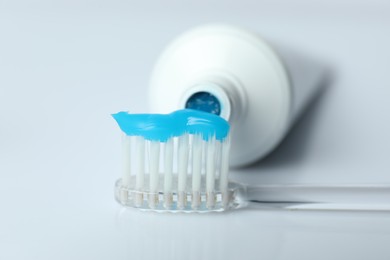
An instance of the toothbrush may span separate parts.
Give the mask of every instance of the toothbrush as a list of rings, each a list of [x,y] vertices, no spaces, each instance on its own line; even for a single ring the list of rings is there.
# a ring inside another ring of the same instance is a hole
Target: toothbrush
[[[149,114],[130,114],[123,112],[112,115],[124,133],[122,137],[123,169],[122,178],[116,183],[116,198],[123,205],[145,209],[177,211],[218,211],[229,207],[228,170],[228,158],[230,146],[229,125],[225,120],[218,116],[194,110],[180,110],[167,115]]]
[[[122,205],[146,210],[176,212],[208,212],[249,207],[268,209],[307,210],[369,210],[390,211],[390,186],[385,184],[381,185],[318,185],[314,184],[300,185],[261,185],[253,186],[236,183],[228,180],[229,164],[230,136],[230,127],[227,121],[216,115],[195,110],[186,109],[176,111],[168,115],[154,114],[130,114],[126,112],[121,112],[112,115],[123,132],[122,141],[123,169],[122,178],[116,182],[115,193],[116,200]]]

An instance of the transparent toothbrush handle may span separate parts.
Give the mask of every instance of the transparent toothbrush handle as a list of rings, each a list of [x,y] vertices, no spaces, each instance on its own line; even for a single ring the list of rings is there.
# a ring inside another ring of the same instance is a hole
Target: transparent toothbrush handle
[[[245,190],[245,200],[256,203],[252,203],[248,206],[259,208],[271,208],[295,210],[347,210],[370,211],[390,211],[390,184],[366,184],[362,185],[358,184],[336,185],[329,184],[325,185],[309,184],[299,185],[287,184],[285,185],[269,185],[247,186]]]

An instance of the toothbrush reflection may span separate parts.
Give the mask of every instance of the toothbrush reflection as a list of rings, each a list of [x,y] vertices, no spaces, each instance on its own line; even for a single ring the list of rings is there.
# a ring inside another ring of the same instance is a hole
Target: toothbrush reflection
[[[367,248],[371,239],[379,241],[375,250],[382,250],[386,248],[385,243],[390,236],[390,219],[386,213],[338,214],[333,214],[326,212],[313,212],[309,215],[304,212],[264,211],[246,209],[222,214],[163,214],[146,212],[125,208],[120,208],[117,213],[116,225],[121,237],[121,243],[120,248],[124,250],[123,254],[129,259],[251,259],[299,259],[303,256],[313,259],[327,259],[328,248],[333,248],[345,257],[354,257],[354,259],[366,259],[373,249]],[[345,247],[344,240],[353,241]],[[251,214],[242,214],[242,211],[252,211]],[[386,255],[390,256],[389,250]]]

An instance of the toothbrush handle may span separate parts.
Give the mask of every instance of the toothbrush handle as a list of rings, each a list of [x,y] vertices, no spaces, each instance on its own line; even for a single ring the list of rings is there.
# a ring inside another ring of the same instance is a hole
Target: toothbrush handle
[[[312,185],[308,184],[302,185],[295,185],[290,184],[286,185],[270,185],[250,186],[246,188],[248,201],[257,202],[264,206],[276,208],[302,210],[371,210],[390,211],[390,185],[371,184],[363,185]]]

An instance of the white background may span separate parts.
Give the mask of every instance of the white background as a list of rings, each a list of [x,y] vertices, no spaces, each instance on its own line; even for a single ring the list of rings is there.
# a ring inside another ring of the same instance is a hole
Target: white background
[[[145,213],[121,208],[113,199],[113,185],[120,172],[120,133],[109,114],[122,110],[145,113],[148,81],[154,62],[165,46],[177,35],[193,26],[211,22],[224,22],[244,26],[259,32],[266,38],[298,50],[321,61],[332,70],[332,79],[321,97],[308,111],[277,150],[262,162],[244,170],[232,172],[234,178],[253,183],[389,183],[390,111],[390,4],[385,1],[285,1],[201,1],[181,2],[71,1],[0,1],[0,259],[383,259],[390,259],[390,219],[388,214],[264,211],[255,209],[208,215],[178,215]]]

